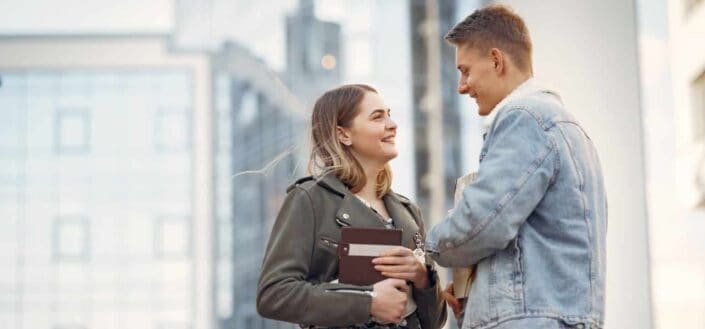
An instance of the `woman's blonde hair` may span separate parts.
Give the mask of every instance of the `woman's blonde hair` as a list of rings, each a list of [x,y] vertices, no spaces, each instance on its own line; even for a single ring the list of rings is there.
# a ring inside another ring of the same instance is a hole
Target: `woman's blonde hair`
[[[309,174],[321,176],[332,172],[336,176],[355,193],[361,190],[365,185],[367,178],[362,166],[352,153],[349,147],[342,144],[337,138],[337,126],[349,128],[360,110],[359,105],[367,92],[378,93],[374,88],[363,84],[353,84],[342,86],[328,91],[318,98],[314,106],[311,119],[311,134],[313,146],[311,152],[308,165]],[[376,179],[376,193],[379,198],[391,190],[392,177],[391,167],[387,163]]]

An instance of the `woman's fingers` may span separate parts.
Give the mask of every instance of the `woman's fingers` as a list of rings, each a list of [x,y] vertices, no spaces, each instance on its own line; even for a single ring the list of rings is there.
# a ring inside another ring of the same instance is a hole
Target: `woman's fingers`
[[[377,265],[374,267],[377,271],[384,272],[406,273],[415,273],[417,268],[413,265]]]
[[[390,272],[381,272],[382,275],[386,277],[391,278],[401,279],[407,281],[412,281],[414,277],[413,273],[408,273]]]
[[[397,246],[399,247],[394,247],[384,252],[379,255],[380,257],[395,256],[403,256],[412,255],[413,257],[413,252],[409,249],[405,247]]]
[[[374,258],[372,262],[375,264],[396,265],[405,264],[409,264],[413,262],[413,259],[412,259],[408,257],[390,256],[386,256],[388,257],[380,257]]]

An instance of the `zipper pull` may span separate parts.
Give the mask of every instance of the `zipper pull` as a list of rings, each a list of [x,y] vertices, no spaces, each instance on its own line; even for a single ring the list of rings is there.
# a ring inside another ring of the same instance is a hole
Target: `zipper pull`
[[[413,252],[413,254],[418,261],[425,265],[425,252],[423,248],[424,246],[423,236],[418,232],[417,231],[414,235],[413,239],[416,246],[416,248]]]

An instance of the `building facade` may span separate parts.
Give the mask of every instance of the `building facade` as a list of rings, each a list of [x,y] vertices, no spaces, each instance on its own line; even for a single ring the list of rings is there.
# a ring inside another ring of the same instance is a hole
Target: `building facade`
[[[209,165],[211,159],[207,142],[210,73],[205,55],[169,53],[165,36],[125,37],[42,37],[0,38],[0,107],[2,114],[0,140],[0,210],[2,214],[2,268],[0,294],[4,306],[0,312],[0,322],[7,328],[146,328],[210,328],[209,303],[210,241]]]

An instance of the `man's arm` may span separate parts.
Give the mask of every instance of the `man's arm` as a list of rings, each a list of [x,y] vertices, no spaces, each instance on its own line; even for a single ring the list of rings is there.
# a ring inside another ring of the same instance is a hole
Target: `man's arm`
[[[460,267],[473,265],[497,251],[505,248],[516,236],[520,226],[528,217],[543,197],[554,177],[558,159],[555,146],[538,120],[526,109],[513,108],[508,110],[499,117],[494,130],[488,138],[487,153],[480,165],[478,172],[477,179],[464,190],[462,199],[443,221],[432,228],[429,232],[426,244],[426,248],[432,258],[441,266]]]

